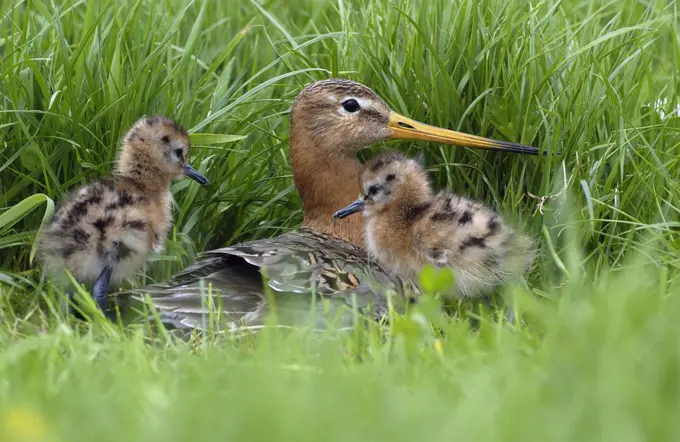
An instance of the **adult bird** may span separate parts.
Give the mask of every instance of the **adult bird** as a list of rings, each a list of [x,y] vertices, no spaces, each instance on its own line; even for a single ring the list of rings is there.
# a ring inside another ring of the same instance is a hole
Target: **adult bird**
[[[352,326],[353,317],[346,307],[350,307],[373,319],[381,318],[388,310],[388,292],[401,293],[414,287],[410,282],[392,276],[368,257],[364,249],[363,216],[340,220],[333,217],[334,212],[354,200],[360,192],[359,183],[362,165],[356,157],[360,150],[379,141],[393,139],[418,140],[468,147],[537,155],[536,148],[508,142],[498,141],[423,124],[392,111],[382,98],[365,85],[343,79],[327,79],[308,85],[297,95],[291,110],[290,155],[295,186],[303,202],[304,219],[301,228],[273,238],[259,239],[201,253],[197,262],[165,281],[134,290],[137,300],[147,295],[165,323],[179,327],[204,328],[208,306],[201,300],[209,300],[224,313],[224,323],[228,329],[257,329],[264,326],[273,301],[278,325],[283,326],[303,323],[314,313],[315,327],[324,327],[325,321],[334,321],[336,327]],[[310,309],[312,292],[329,301],[324,308],[319,302],[316,309]],[[336,316],[318,315],[322,310]]]

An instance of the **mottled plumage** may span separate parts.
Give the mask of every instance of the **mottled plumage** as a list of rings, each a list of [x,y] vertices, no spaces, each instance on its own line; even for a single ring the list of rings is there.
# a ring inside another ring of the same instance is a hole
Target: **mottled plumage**
[[[387,152],[377,156],[368,163],[361,177],[361,197],[346,208],[338,211],[337,216],[341,218],[362,211],[366,219],[366,236],[369,253],[374,256],[391,272],[398,277],[416,280],[425,265],[429,264],[453,269],[457,277],[457,290],[453,295],[468,297],[483,295],[511,278],[522,275],[532,262],[534,254],[532,240],[508,226],[501,216],[482,203],[445,191],[433,196],[426,173],[418,162],[394,152]]]
[[[83,186],[69,194],[61,204],[40,238],[39,255],[46,268],[58,282],[66,283],[64,268],[69,270],[78,281],[93,287],[93,296],[103,308],[109,284],[119,285],[123,280],[132,276],[147,260],[153,251],[160,251],[171,223],[171,195],[169,189],[171,182],[186,175],[205,185],[208,181],[185,162],[190,144],[186,132],[175,122],[164,117],[152,117],[139,120],[124,138],[117,167],[113,176]]]
[[[208,310],[198,295],[202,281],[207,292],[209,284],[222,295],[214,298],[216,305],[220,300],[230,328],[244,327],[259,328],[271,307],[261,279],[264,273],[271,276],[267,289],[271,289],[277,308],[277,317],[281,323],[299,323],[308,316],[311,287],[317,287],[326,298],[343,307],[355,302],[360,306],[374,305],[368,314],[375,318],[386,309],[385,294],[390,290],[400,293],[411,283],[392,276],[367,257],[364,250],[363,220],[359,217],[347,220],[335,220],[332,213],[358,194],[362,165],[357,159],[358,152],[369,145],[385,139],[413,139],[488,149],[536,154],[535,148],[476,137],[423,124],[393,112],[379,96],[366,86],[347,80],[330,79],[317,82],[303,89],[296,98],[291,110],[290,154],[295,186],[302,199],[304,214],[302,228],[275,238],[257,240],[203,253],[198,262],[167,281],[134,291],[137,300],[150,293],[152,304],[160,309],[163,321],[182,327],[200,327],[205,321]],[[285,318],[279,313],[284,304]],[[356,301],[349,301],[353,294]]]
[[[266,276],[266,286],[275,296],[278,325],[306,324],[312,314],[316,314],[316,328],[324,328],[327,321],[331,321],[336,328],[352,326],[354,305],[360,314],[375,320],[382,318],[388,311],[388,290],[398,294],[416,292],[418,287],[391,275],[374,262],[359,248],[331,236],[304,228],[274,238],[256,240],[203,253],[201,260],[166,281],[145,287],[143,293],[149,295],[164,321],[179,327],[203,328],[207,325],[206,307],[201,304],[201,289],[206,294],[212,289],[214,307],[219,306],[226,316],[226,327],[234,330],[242,328],[257,329],[263,325],[271,308],[270,301],[263,288],[263,276]],[[329,306],[318,303],[316,311],[310,312],[311,293],[316,293],[322,299],[330,302],[330,311],[323,312]],[[391,300],[398,310],[402,306],[402,297]]]

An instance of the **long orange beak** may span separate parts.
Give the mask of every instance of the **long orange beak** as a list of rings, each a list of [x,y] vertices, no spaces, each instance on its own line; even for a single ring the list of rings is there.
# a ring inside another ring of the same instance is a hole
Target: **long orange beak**
[[[392,134],[387,138],[392,139],[421,140],[454,145],[464,147],[469,147],[535,155],[539,154],[537,148],[515,143],[494,140],[428,125],[408,118],[392,111],[389,118],[388,127],[392,130]]]

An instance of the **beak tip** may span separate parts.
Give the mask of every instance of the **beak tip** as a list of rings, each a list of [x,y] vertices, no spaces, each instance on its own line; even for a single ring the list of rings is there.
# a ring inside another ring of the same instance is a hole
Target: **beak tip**
[[[203,186],[210,183],[209,179],[197,171],[192,167],[188,164],[185,164],[183,168],[184,169],[184,173],[186,177],[191,179]]]
[[[337,211],[333,214],[333,218],[338,219],[342,219],[353,214],[357,213],[362,211],[364,206],[363,204],[363,200],[358,199],[351,204],[344,208]]]

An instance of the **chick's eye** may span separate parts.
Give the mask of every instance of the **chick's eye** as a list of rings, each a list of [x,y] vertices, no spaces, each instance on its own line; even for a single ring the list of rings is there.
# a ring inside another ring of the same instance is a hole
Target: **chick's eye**
[[[174,150],[175,155],[179,158],[182,158],[183,154],[183,149],[179,148],[178,148]]]
[[[358,102],[354,99],[348,99],[342,103],[342,105],[345,111],[352,113],[357,112],[360,108],[360,106]]]
[[[388,174],[386,177],[386,181],[391,182],[389,181],[393,181],[396,177],[395,174]]]
[[[162,142],[166,144],[170,141],[168,136],[163,136],[161,139]]]
[[[369,195],[373,195],[372,196],[377,194],[379,189],[377,185],[373,185],[369,187],[368,192]]]

